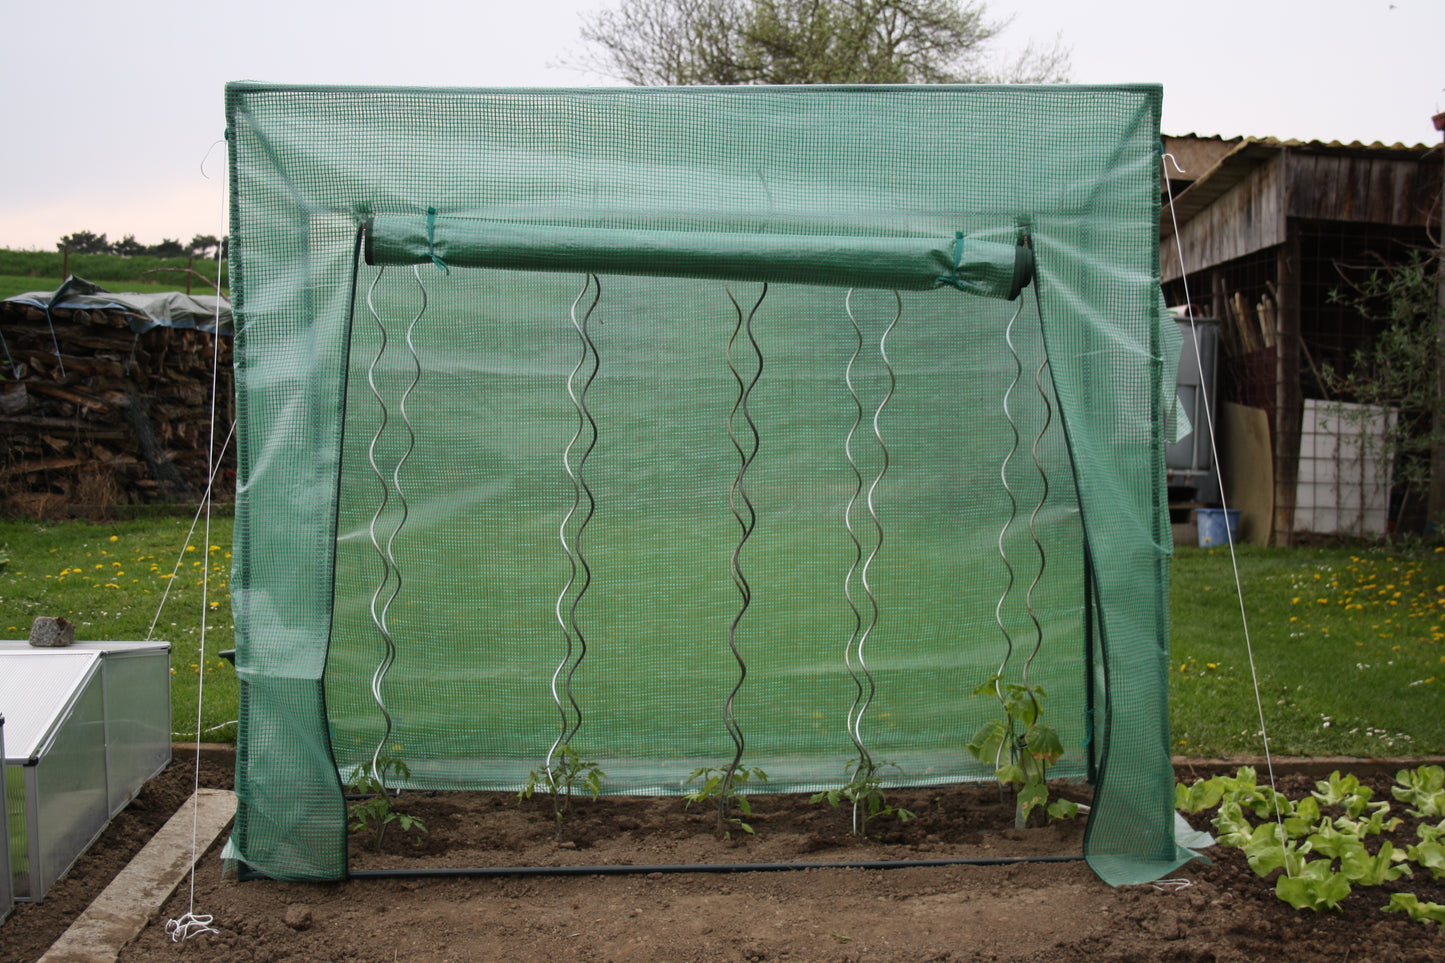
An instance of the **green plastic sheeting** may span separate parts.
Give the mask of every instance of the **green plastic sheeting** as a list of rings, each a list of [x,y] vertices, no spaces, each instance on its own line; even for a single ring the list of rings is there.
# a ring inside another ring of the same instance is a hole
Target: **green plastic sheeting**
[[[368,264],[415,264],[538,271],[723,279],[894,289],[930,289],[944,284],[987,297],[1016,298],[1032,274],[1032,254],[1026,247],[962,236],[940,240],[927,238],[650,231],[522,224],[439,218],[433,213],[424,218],[393,217],[373,219],[365,233]]]
[[[1038,686],[1066,750],[1052,773],[1095,783],[1084,854],[1115,885],[1159,878],[1191,856],[1174,841],[1167,699],[1169,526],[1163,475],[1179,336],[1158,305],[1158,87],[867,87],[464,90],[298,87],[237,82],[226,89],[232,189],[231,279],[236,313],[238,492],[232,590],[241,696],[236,825],[227,855],[277,879],[335,879],[347,875],[343,778],[377,758],[405,761],[413,788],[518,790],[563,740],[606,772],[608,793],[679,794],[694,768],[729,766],[742,740],[741,764],[767,770],[763,791],[809,792],[841,785],[861,742],[891,786],[991,780],[964,746],[1001,706],[975,689],[992,678]]]

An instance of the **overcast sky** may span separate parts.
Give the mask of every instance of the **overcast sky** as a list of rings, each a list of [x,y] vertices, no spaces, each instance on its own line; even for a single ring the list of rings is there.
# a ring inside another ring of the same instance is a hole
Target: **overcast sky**
[[[52,249],[60,236],[85,229],[117,238],[133,233],[142,244],[223,232],[223,84],[234,78],[296,83],[476,86],[548,86],[608,83],[602,78],[555,66],[577,48],[580,13],[608,5],[606,0],[435,0],[413,5],[367,1],[260,0],[224,5],[169,0],[32,2],[14,1],[5,12],[6,51],[0,59],[0,247]],[[1156,82],[1164,84],[1164,132],[1439,144],[1430,116],[1445,110],[1445,0],[991,0],[990,14],[1014,17],[998,44],[1001,52],[1060,37],[1072,49],[1073,79],[1080,83]]]

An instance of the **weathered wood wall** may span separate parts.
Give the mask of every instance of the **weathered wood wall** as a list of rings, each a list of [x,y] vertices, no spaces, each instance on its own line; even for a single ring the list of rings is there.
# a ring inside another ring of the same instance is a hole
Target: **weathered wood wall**
[[[1161,240],[1161,269],[1164,281],[1179,278],[1179,247],[1182,242],[1186,264],[1191,272],[1207,266],[1224,263],[1284,242],[1286,227],[1284,212],[1284,164],[1280,154],[1260,164],[1211,203],[1181,225],[1177,237],[1171,232]]]
[[[1315,152],[1303,149],[1287,149],[1284,206],[1286,216],[1293,218],[1406,226],[1425,226],[1437,219],[1442,164],[1410,158],[1384,158],[1378,156]]]

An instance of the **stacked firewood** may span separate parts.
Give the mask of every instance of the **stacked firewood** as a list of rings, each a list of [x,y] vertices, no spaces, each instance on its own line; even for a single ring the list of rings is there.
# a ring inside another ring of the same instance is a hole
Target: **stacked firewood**
[[[106,516],[121,504],[197,502],[207,488],[213,367],[217,375],[215,443],[218,454],[234,417],[230,339],[194,330],[159,327],[137,335],[122,312],[52,309],[49,320],[42,309],[0,302],[0,439],[0,512],[41,518]],[[214,500],[231,500],[234,492],[234,459],[229,450],[215,476]]]

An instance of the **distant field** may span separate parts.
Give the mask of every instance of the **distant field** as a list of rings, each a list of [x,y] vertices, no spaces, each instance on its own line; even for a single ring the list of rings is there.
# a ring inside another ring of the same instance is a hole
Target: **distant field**
[[[116,255],[71,255],[67,264],[61,252],[0,250],[0,299],[31,291],[56,289],[62,282],[67,266],[70,274],[82,277],[114,291],[149,293],[186,290],[188,257],[165,258],[145,256],[127,257]],[[207,293],[208,285],[213,285],[217,266],[213,259],[196,258],[189,266],[206,280],[190,275],[192,293]],[[223,290],[228,281],[225,265],[221,264]]]
[[[61,277],[47,278],[25,277],[9,275],[0,275],[0,300],[24,293],[36,291],[54,291],[62,282]],[[132,281],[99,281],[86,275],[80,275],[88,280],[95,281],[103,287],[116,292],[141,293],[158,293],[174,291],[185,291],[185,282],[183,276],[174,281],[153,283]],[[191,294],[209,294],[214,292],[193,279]]]

